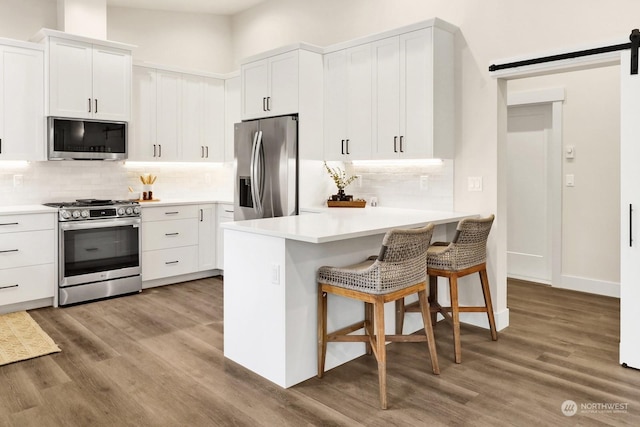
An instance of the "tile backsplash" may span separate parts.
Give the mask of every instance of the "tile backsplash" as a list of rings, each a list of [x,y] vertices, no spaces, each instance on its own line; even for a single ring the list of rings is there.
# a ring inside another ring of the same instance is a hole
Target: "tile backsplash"
[[[32,162],[22,166],[0,162],[0,205],[5,206],[74,200],[80,198],[93,198],[120,199],[129,198],[128,187],[130,186],[137,192],[141,191],[140,174],[149,173],[158,176],[154,189],[154,196],[161,199],[188,198],[207,198],[215,200],[231,201],[233,197],[232,186],[232,168],[230,164],[168,164],[156,165],[147,163],[143,164],[102,161],[50,161],[46,162]]]

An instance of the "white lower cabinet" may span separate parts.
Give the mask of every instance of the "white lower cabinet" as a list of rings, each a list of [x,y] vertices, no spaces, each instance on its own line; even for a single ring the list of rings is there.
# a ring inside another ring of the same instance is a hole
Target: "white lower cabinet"
[[[217,255],[216,231],[217,227],[216,203],[209,204],[193,204],[149,207],[143,206],[142,215],[142,282],[202,272],[216,269]]]
[[[18,214],[0,215],[0,313],[19,310],[24,308],[11,308],[10,305],[46,299],[54,297],[56,285],[56,250],[57,220],[56,212],[42,214]],[[36,306],[45,306],[51,304],[47,302]]]
[[[222,270],[224,269],[224,231],[219,225],[225,222],[229,222],[234,220],[234,206],[231,204],[218,204],[217,220],[216,225],[216,232],[217,236],[216,243],[217,247],[216,256],[216,268]]]

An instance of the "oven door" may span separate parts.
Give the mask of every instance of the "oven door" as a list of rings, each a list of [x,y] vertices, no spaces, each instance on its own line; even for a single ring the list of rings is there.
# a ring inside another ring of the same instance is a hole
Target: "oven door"
[[[63,287],[133,276],[141,274],[140,258],[140,218],[128,218],[124,219],[92,220],[77,222],[60,222],[59,286]]]

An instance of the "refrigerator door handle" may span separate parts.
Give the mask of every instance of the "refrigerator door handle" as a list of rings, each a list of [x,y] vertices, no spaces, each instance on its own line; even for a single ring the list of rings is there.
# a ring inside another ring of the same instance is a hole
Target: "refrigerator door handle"
[[[262,217],[263,210],[261,198],[263,191],[263,181],[262,177],[263,173],[262,162],[263,158],[262,141],[262,130],[255,133],[253,142],[250,165],[251,190],[254,208],[255,211],[258,217]]]

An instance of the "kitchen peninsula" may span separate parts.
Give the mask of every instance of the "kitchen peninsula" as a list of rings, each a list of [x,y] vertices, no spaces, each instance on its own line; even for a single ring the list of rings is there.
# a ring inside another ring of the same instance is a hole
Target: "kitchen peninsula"
[[[316,375],[317,371],[317,294],[316,271],[322,265],[344,266],[357,262],[378,253],[385,233],[394,228],[415,228],[431,223],[436,225],[433,241],[452,239],[458,220],[476,215],[454,212],[428,211],[377,207],[364,209],[334,208],[292,216],[225,223],[221,225],[224,230],[224,356],[285,388],[292,386]],[[329,310],[328,329],[332,331],[362,319],[363,308],[361,303],[329,295]],[[331,343],[327,350],[326,368],[330,369],[364,354],[364,343]],[[385,306],[386,332],[392,334],[395,328],[393,304]],[[405,322],[405,332],[420,330],[420,318],[410,313]]]

